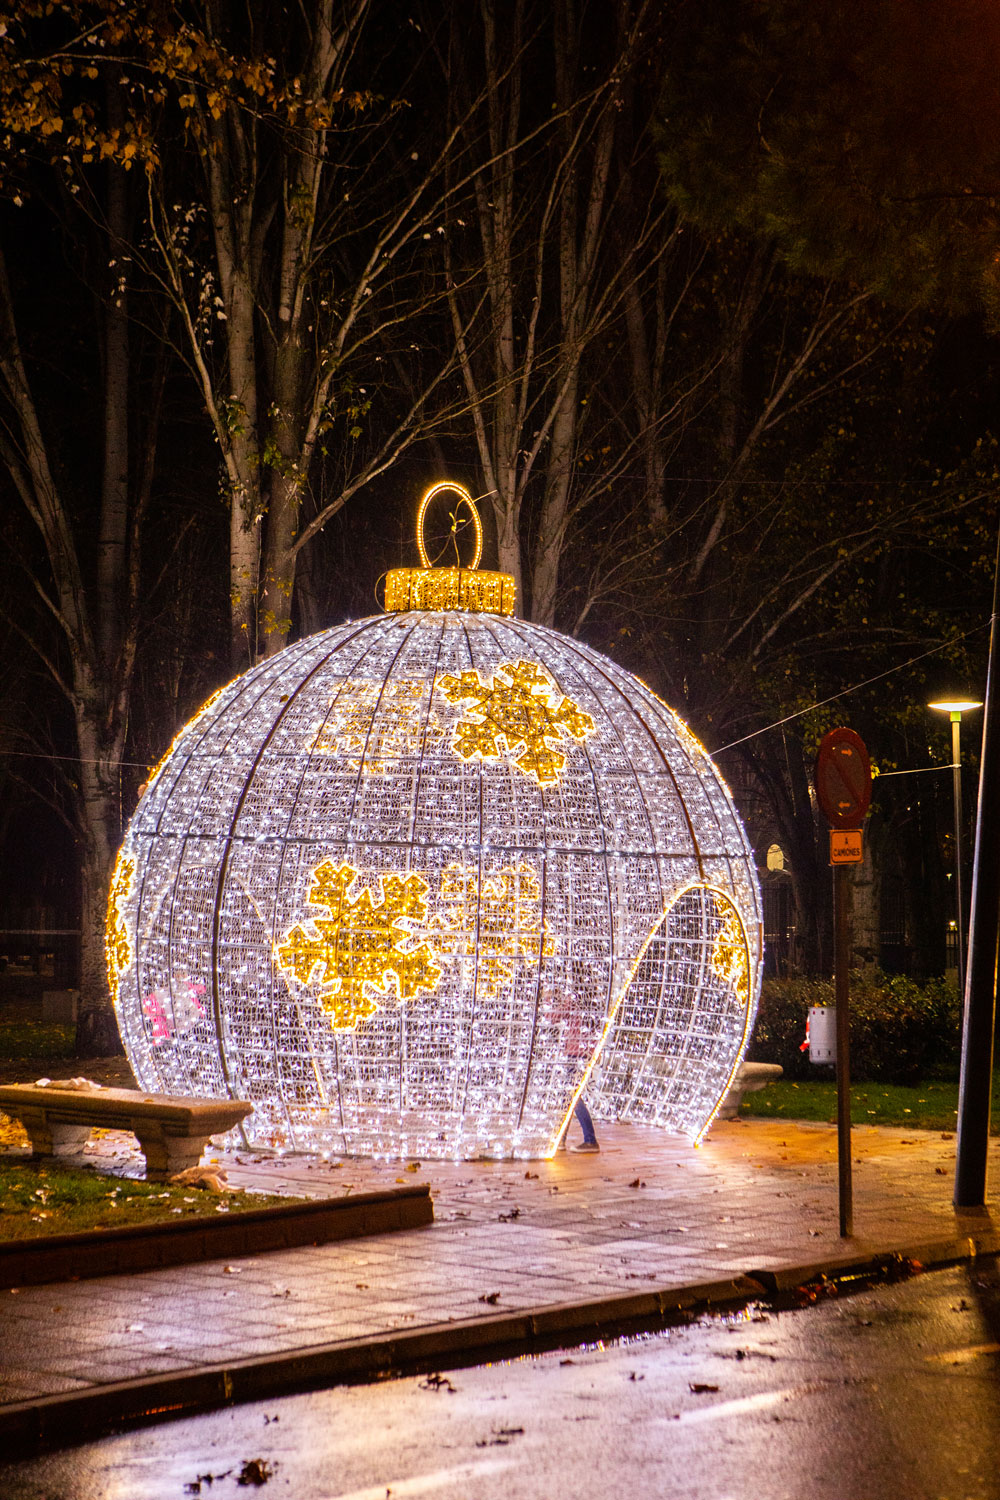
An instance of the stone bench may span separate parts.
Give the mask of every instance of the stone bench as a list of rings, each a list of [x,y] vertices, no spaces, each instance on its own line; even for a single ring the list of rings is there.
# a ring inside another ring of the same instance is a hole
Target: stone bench
[[[736,1118],[744,1093],[755,1091],[780,1078],[784,1071],[780,1065],[760,1062],[743,1062],[738,1069],[728,1092],[715,1117],[723,1120]]]
[[[133,1132],[145,1157],[147,1178],[160,1181],[198,1163],[210,1137],[227,1132],[253,1110],[250,1102],[228,1099],[175,1097],[88,1084],[86,1080],[58,1080],[51,1082],[0,1086],[0,1112],[17,1117],[30,1137],[32,1152],[39,1156],[61,1156],[80,1148],[93,1127]]]

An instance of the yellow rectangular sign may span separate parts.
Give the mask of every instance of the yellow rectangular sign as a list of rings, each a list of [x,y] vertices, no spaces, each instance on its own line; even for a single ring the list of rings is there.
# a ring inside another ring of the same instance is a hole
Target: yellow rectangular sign
[[[830,829],[830,865],[850,863],[859,863],[863,861],[863,837],[861,829]]]

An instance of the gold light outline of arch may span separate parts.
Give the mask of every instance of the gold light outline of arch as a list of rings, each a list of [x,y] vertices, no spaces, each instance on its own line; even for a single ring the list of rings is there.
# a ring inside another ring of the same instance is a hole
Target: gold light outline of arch
[[[654,923],[630,968],[627,979],[622,987],[606,1020],[603,1032],[553,1140],[545,1154],[547,1160],[555,1155],[559,1141],[602,1053],[624,997],[647,950],[659,930],[681,899],[693,890],[706,891],[723,898],[736,914],[746,951],[748,967],[751,963],[751,952],[746,922],[732,895],[720,887],[696,879],[690,882],[677,892]],[[753,982],[751,977],[751,999],[747,1003],[743,1031],[736,1058],[721,1092],[704,1124],[694,1137],[692,1143],[695,1147],[700,1144],[716,1116],[733,1082],[744,1055],[748,1041],[752,1006]]]

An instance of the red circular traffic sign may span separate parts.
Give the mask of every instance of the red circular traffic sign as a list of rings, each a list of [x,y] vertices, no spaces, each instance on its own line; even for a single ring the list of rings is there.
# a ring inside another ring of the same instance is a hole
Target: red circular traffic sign
[[[817,758],[815,777],[817,794],[823,811],[833,828],[860,828],[870,806],[872,781],[870,763],[866,747],[858,734],[849,728],[839,727],[826,734],[821,742]]]

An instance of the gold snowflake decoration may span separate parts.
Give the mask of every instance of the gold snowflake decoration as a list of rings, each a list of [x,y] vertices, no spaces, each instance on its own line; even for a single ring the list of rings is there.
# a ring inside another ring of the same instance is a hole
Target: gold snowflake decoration
[[[129,895],[136,866],[135,859],[119,854],[112,880],[106,923],[105,945],[108,979],[113,1002],[117,1006],[119,998],[120,977],[131,961],[132,955],[131,946],[123,914],[123,906]]]
[[[465,716],[455,727],[451,746],[463,759],[496,759],[508,753],[524,775],[533,776],[540,785],[556,784],[567,758],[550,744],[564,734],[581,741],[593,730],[593,719],[568,698],[560,695],[555,683],[541,667],[527,660],[499,665],[490,681],[483,682],[476,670],[463,671],[459,677],[444,676],[439,685],[451,703],[471,702]]]
[[[723,920],[715,939],[709,964],[714,974],[732,988],[740,1002],[745,1006],[749,1004],[750,994],[750,966],[745,937],[737,912],[727,899],[715,893],[716,914]]]
[[[434,921],[431,941],[436,953],[444,957],[478,952],[477,977],[491,997],[512,981],[517,963],[533,964],[554,952],[554,942],[541,916],[541,888],[536,870],[524,863],[504,867],[479,884],[476,868],[453,863],[444,870],[440,889],[445,914]]]
[[[428,884],[418,875],[380,874],[378,897],[368,888],[352,891],[359,871],[348,863],[337,866],[328,859],[315,869],[308,903],[326,909],[328,915],[310,920],[309,928],[297,924],[277,949],[278,965],[303,985],[317,983],[319,1000],[335,1030],[353,1030],[378,1009],[395,999],[397,1003],[413,998],[419,989],[434,990],[441,975],[426,942],[412,948],[413,932],[404,923],[426,921]]]

